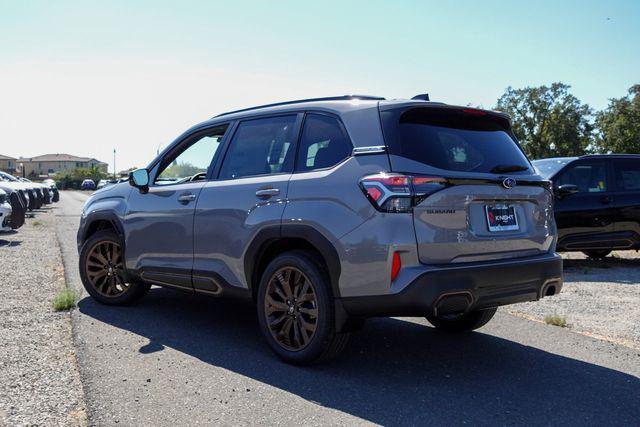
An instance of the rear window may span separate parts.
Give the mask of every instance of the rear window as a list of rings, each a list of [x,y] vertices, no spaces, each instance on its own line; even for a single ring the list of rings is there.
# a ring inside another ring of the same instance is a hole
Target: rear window
[[[532,173],[528,160],[511,135],[508,121],[502,117],[491,115],[476,110],[432,108],[417,108],[382,111],[381,116],[384,133],[390,154],[401,156],[437,168],[451,171],[489,173]]]
[[[625,159],[626,160],[618,160],[614,161],[615,171],[616,186],[619,191],[636,191],[640,190],[640,159],[629,160]]]

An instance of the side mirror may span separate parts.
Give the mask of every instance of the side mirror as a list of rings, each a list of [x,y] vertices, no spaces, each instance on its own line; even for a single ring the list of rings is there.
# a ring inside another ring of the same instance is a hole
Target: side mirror
[[[135,187],[139,189],[141,193],[145,193],[148,191],[149,181],[149,174],[147,169],[139,169],[132,171],[129,175],[129,181],[130,185]]]
[[[564,184],[559,186],[555,188],[555,193],[558,198],[561,198],[575,194],[579,191],[579,189],[576,185],[570,184]]]

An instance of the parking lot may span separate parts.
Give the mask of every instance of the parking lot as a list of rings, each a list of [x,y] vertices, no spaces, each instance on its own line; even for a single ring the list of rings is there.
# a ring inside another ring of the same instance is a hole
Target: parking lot
[[[500,310],[494,321],[477,332],[460,336],[448,336],[437,332],[422,319],[379,319],[369,321],[362,332],[355,336],[342,358],[329,364],[308,368],[293,367],[278,361],[261,341],[253,308],[228,301],[202,298],[155,287],[141,303],[132,307],[110,307],[97,304],[83,293],[72,315],[52,313],[49,302],[64,280],[80,291],[75,236],[80,210],[89,193],[62,192],[60,204],[37,212],[18,233],[0,236],[0,271],[11,271],[10,282],[16,286],[2,288],[2,313],[23,313],[6,317],[2,350],[2,416],[7,424],[81,424],[87,421],[96,425],[133,424],[172,425],[188,419],[190,424],[280,424],[345,425],[388,424],[392,425],[439,424],[575,423],[631,425],[640,420],[640,355],[637,326],[640,309],[640,291],[635,254],[616,253],[619,258],[596,262],[571,256],[567,261],[567,283],[562,295],[539,302]],[[541,320],[550,313],[566,316],[569,328],[546,325]],[[27,366],[34,368],[29,381],[15,381],[28,371]]]

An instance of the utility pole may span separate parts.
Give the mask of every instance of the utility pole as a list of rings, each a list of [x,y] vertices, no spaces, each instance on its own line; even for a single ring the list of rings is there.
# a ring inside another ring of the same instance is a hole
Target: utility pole
[[[115,181],[116,177],[116,150],[114,147],[113,154],[113,178]]]

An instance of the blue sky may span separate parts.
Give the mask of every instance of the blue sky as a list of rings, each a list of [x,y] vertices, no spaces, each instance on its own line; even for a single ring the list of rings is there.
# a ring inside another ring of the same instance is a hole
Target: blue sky
[[[146,164],[157,150],[190,125],[225,110],[286,99],[349,93],[363,93],[399,98],[429,91],[433,100],[490,107],[507,86],[521,87],[561,81],[572,85],[574,94],[595,108],[605,108],[608,98],[624,96],[629,86],[640,81],[640,1],[574,1],[496,2],[492,1],[242,2],[188,2],[136,1],[80,2],[0,1],[0,105],[0,154],[31,156],[51,152],[66,152],[109,160],[114,146],[118,151],[118,168]]]

